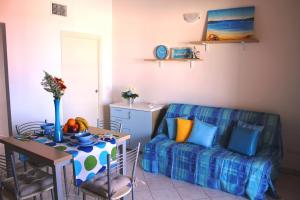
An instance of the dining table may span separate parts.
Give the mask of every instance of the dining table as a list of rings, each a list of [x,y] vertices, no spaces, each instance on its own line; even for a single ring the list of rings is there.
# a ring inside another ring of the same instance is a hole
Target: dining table
[[[4,144],[5,152],[7,163],[11,162],[10,161],[10,156],[15,152],[23,154],[33,160],[39,161],[44,163],[52,168],[54,189],[54,198],[58,200],[63,200],[64,196],[62,184],[62,171],[65,166],[69,164],[73,164],[73,169],[76,170],[74,163],[74,155],[71,153],[58,148],[54,148],[54,146],[48,145],[42,142],[35,140],[22,141],[13,136],[8,137],[0,137],[0,143]],[[130,139],[130,135],[110,130],[93,127],[89,127],[88,130],[89,133],[96,135],[100,138],[102,138],[107,134],[111,136],[115,139],[116,143],[117,152],[123,156],[123,159],[126,163],[126,142]],[[126,175],[126,165],[120,171],[121,174]],[[9,168],[6,172],[10,172]],[[9,173],[8,176],[12,176]],[[76,185],[76,177],[75,180]]]

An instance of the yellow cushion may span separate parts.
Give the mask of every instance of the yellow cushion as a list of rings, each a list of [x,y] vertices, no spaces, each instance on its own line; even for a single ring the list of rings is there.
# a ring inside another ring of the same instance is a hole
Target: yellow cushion
[[[194,121],[185,119],[177,118],[177,131],[176,142],[184,142],[189,136],[192,129],[193,123],[193,122]]]

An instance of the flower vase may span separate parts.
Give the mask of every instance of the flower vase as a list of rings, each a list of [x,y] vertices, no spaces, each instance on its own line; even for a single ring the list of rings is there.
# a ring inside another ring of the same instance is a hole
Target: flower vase
[[[127,101],[128,101],[128,105],[131,106],[132,106],[134,102],[134,98],[128,98]]]
[[[55,112],[55,130],[53,140],[55,142],[62,142],[63,140],[63,134],[61,129],[60,118],[60,100],[59,98],[55,98],[54,100]]]

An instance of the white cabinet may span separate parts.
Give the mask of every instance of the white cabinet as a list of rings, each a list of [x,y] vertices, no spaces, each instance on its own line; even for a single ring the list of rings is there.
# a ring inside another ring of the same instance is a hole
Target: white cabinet
[[[141,150],[143,150],[145,143],[149,142],[154,131],[157,120],[160,112],[164,105],[157,105],[142,103],[136,103],[130,106],[125,103],[115,103],[110,105],[110,119],[113,121],[117,121],[122,123],[122,131],[120,132],[126,133],[131,135],[128,145],[129,148],[135,148],[140,141],[141,143]]]

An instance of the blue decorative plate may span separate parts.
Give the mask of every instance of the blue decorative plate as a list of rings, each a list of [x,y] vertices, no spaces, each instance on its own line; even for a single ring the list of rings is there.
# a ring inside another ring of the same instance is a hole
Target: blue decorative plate
[[[165,59],[167,57],[168,53],[168,49],[167,47],[163,45],[160,45],[156,47],[155,50],[155,55],[157,59]]]
[[[79,143],[79,146],[82,147],[87,147],[92,146],[98,142],[99,141],[93,141],[90,143]]]

